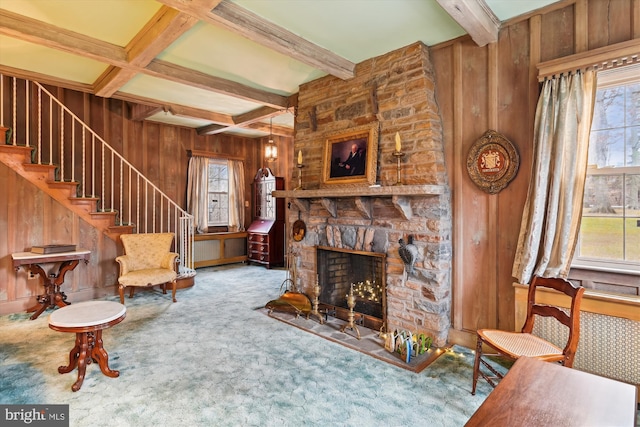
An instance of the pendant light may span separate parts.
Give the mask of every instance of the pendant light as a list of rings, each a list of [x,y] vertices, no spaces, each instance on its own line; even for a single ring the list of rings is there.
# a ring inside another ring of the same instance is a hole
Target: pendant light
[[[268,142],[265,148],[265,157],[267,161],[271,162],[277,160],[277,145],[274,143],[272,131],[272,118],[270,118],[270,130]]]

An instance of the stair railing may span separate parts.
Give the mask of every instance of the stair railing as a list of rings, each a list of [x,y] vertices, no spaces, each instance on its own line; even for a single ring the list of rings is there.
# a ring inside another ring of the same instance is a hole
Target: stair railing
[[[172,232],[176,235],[175,249],[179,254],[179,274],[189,275],[195,272],[193,268],[193,248],[194,234],[193,217],[181,208],[93,130],[38,82],[20,79],[24,84],[19,83],[17,78],[0,74],[0,123],[8,127],[4,117],[9,115],[10,131],[8,144],[33,147],[32,162],[36,164],[56,166],[56,181],[62,182],[77,183],[77,198],[98,199],[98,212],[113,213],[116,226],[132,226],[135,233]],[[5,114],[5,96],[10,97],[11,112]],[[25,99],[25,111],[18,111],[18,97]],[[10,79],[10,83],[6,85],[4,79]],[[7,86],[11,93],[7,95]],[[31,103],[37,104],[34,109]],[[49,125],[43,126],[43,121]]]

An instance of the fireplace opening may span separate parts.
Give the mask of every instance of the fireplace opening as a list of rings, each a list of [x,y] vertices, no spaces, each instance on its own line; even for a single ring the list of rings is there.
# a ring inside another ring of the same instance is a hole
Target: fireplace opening
[[[318,246],[316,250],[316,269],[320,286],[319,305],[320,310],[332,316],[346,320],[349,312],[346,298],[352,288],[356,299],[354,310],[358,324],[368,328],[379,330],[386,322],[386,295],[385,254]]]

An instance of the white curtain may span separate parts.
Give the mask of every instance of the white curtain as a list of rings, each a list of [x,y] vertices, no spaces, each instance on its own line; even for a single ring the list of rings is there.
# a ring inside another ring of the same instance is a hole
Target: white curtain
[[[580,224],[588,153],[588,145],[596,87],[596,73],[592,71],[580,72],[545,80],[536,110],[534,136],[534,157],[532,175],[524,210],[512,274],[520,283],[529,283],[533,275],[548,277],[567,277],[577,241]]]
[[[192,156],[189,161],[187,185],[187,212],[194,216],[194,224],[198,233],[206,233],[208,230],[208,206],[207,195],[208,173],[208,158],[199,156]]]
[[[229,178],[229,231],[244,231],[245,215],[244,205],[245,195],[245,183],[244,166],[242,161],[229,160],[228,164]]]

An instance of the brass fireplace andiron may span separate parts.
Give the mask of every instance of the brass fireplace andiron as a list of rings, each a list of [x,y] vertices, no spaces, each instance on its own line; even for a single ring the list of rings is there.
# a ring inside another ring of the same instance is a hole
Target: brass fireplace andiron
[[[312,315],[318,318],[320,324],[324,324],[324,320],[322,315],[319,311],[318,306],[319,308],[319,302],[320,288],[318,279],[317,277],[315,285],[313,288],[314,296],[312,303],[312,309],[307,315],[307,319]]]
[[[342,326],[340,330],[341,332],[345,333],[345,330],[348,328],[356,332],[358,341],[361,339],[360,333],[354,321],[355,319],[354,308],[356,303],[355,296],[353,292],[353,284],[351,284],[350,292],[347,296],[347,304],[350,310],[348,316],[348,323]]]

